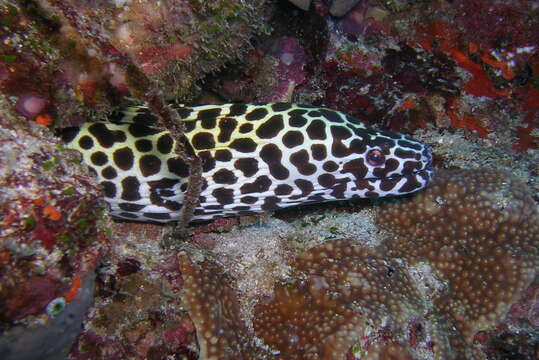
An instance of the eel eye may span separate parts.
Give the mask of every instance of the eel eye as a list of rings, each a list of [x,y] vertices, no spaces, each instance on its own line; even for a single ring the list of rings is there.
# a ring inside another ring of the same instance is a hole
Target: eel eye
[[[385,163],[385,157],[381,151],[377,149],[373,149],[368,152],[366,157],[368,164],[372,165],[373,166],[379,166]]]

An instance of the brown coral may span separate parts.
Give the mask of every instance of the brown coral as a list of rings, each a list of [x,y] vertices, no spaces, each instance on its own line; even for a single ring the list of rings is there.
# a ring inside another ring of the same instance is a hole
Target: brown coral
[[[229,280],[220,266],[208,259],[199,264],[193,264],[188,255],[184,253],[179,255],[179,262],[184,284],[182,299],[188,308],[190,317],[195,325],[200,351],[200,358],[209,360],[226,359],[249,359],[253,351],[251,341],[248,337],[244,323],[239,318],[239,304],[237,300],[237,295],[233,288],[228,284]]]
[[[434,274],[446,284],[447,289],[434,298],[435,305],[459,331],[450,337],[450,342],[456,353],[470,345],[476,331],[493,327],[506,315],[511,304],[518,300],[535,275],[538,262],[539,230],[539,217],[533,200],[524,184],[506,172],[488,169],[440,171],[435,181],[428,189],[409,201],[395,202],[381,209],[378,219],[379,224],[398,236],[386,245],[393,256],[405,258],[411,264],[426,262],[433,268]]]
[[[360,346],[368,349],[370,341],[374,345],[382,339],[402,335],[408,320],[422,314],[422,307],[418,300],[419,296],[402,266],[397,261],[383,258],[368,249],[354,247],[352,242],[345,240],[336,240],[310,250],[302,254],[298,259],[296,267],[304,272],[305,280],[298,280],[292,283],[277,285],[274,297],[269,303],[257,305],[254,323],[255,331],[265,342],[287,359],[331,359],[344,358],[351,347],[358,341],[370,339]],[[383,346],[378,349],[372,349],[376,352],[388,350]],[[408,353],[404,345],[401,352]]]

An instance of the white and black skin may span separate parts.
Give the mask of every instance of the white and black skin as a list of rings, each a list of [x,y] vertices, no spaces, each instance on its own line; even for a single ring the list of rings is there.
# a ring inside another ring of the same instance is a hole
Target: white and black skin
[[[407,194],[423,189],[432,178],[431,148],[405,135],[371,128],[355,118],[334,110],[287,103],[270,103],[266,104],[231,104],[194,106],[175,106],[186,127],[184,145],[199,157],[203,164],[203,184],[199,204],[192,220],[206,220],[226,216],[250,215],[301,204],[358,198],[375,198]],[[69,148],[80,151],[86,164],[96,173],[112,215],[117,218],[137,221],[160,222],[178,221],[184,195],[187,189],[188,165],[174,154],[175,141],[168,132],[155,128],[156,119],[144,106],[130,107],[107,122],[92,122],[79,127],[62,129],[61,133]]]

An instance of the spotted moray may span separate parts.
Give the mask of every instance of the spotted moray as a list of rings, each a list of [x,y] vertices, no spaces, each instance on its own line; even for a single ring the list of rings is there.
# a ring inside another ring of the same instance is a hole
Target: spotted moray
[[[406,135],[370,128],[355,118],[330,109],[287,103],[269,103],[265,104],[231,104],[175,107],[186,127],[184,144],[201,159],[203,166],[203,182],[199,205],[195,209],[193,221],[226,216],[250,215],[301,204],[355,198],[374,198],[412,193],[425,187],[432,177],[430,148]],[[144,107],[130,107],[112,118],[110,122],[96,122],[62,130],[62,136],[68,147],[82,153],[83,161],[96,173],[112,215],[116,218],[138,221],[163,222],[177,221],[180,216],[183,198],[188,186],[188,165],[176,156],[174,150],[175,141],[168,132],[155,128],[156,118]]]

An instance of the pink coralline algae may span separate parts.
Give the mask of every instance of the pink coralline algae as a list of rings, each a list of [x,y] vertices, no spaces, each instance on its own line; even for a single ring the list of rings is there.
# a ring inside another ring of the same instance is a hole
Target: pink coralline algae
[[[99,215],[98,190],[89,176],[81,174],[79,169],[73,164],[75,158],[60,147],[56,139],[49,134],[44,134],[41,127],[33,123],[26,130],[20,127],[28,121],[6,111],[0,115],[0,170],[0,207],[2,211],[2,227],[0,231],[0,251],[2,258],[0,269],[0,305],[0,321],[9,324],[16,320],[23,320],[29,315],[37,316],[43,314],[48,303],[58,297],[64,297],[69,301],[75,298],[86,273],[94,269],[105,239],[103,235],[96,227]],[[5,106],[5,99],[0,99],[1,106]]]
[[[282,37],[273,44],[277,50],[273,53],[273,57],[277,60],[277,64],[274,70],[275,81],[276,83],[272,89],[267,89],[269,95],[263,95],[258,99],[263,102],[282,101],[289,101],[296,86],[300,85],[305,81],[306,73],[305,69],[306,63],[306,57],[303,48],[298,39],[291,37]]]
[[[42,96],[31,93],[21,95],[16,105],[16,109],[23,115],[31,119],[35,118],[45,107],[47,103],[47,99]]]

